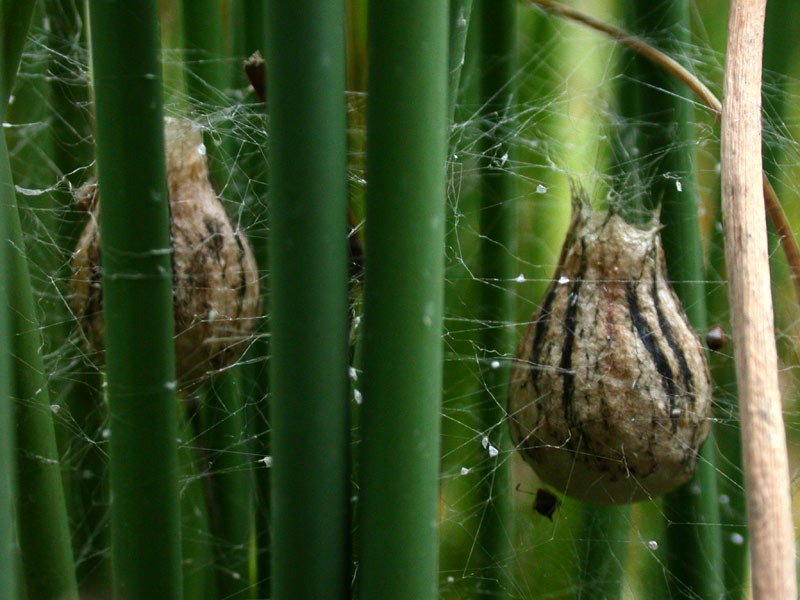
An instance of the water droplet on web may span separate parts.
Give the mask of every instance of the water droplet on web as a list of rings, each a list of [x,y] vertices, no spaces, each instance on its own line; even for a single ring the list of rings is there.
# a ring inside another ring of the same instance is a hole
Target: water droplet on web
[[[348,375],[350,379],[350,380],[355,381],[358,379],[358,374],[357,369],[353,367],[349,367],[348,371]]]
[[[681,181],[676,179],[675,183],[676,187],[676,189],[678,192],[682,192],[682,185]]]
[[[499,451],[497,448],[490,444],[488,448],[488,455],[493,458],[499,455]]]
[[[360,325],[361,319],[361,315],[354,317],[353,322],[353,327],[354,329],[358,327]]]
[[[202,156],[206,156],[207,150],[205,144],[200,143],[202,144],[198,145],[197,150],[198,155]]]
[[[463,476],[468,474],[470,473],[470,469],[467,467],[462,467],[460,470],[460,474]]]
[[[736,545],[741,545],[744,543],[744,539],[742,535],[738,533],[732,533],[730,537],[731,544],[732,543]]]
[[[169,381],[165,383],[165,387],[167,390],[174,391],[177,387],[177,381],[172,380],[174,381]]]
[[[363,401],[363,397],[361,392],[357,389],[353,389],[353,397],[355,402],[359,405],[361,405]]]
[[[650,540],[647,542],[647,546],[649,550],[653,551],[657,550],[659,546],[657,541],[655,540]]]
[[[488,436],[482,436],[481,443],[483,448],[486,449],[489,445],[489,440]]]
[[[241,579],[241,575],[237,572],[233,572],[232,571],[231,576],[234,580],[238,580]]]
[[[447,582],[449,583],[453,583],[455,580],[453,576],[448,576],[447,578]]]
[[[50,409],[53,414],[57,414],[60,412],[61,408],[60,406],[56,404],[52,404],[51,406],[50,404]]]
[[[538,184],[536,188],[536,193],[539,194],[543,194],[547,192],[547,187],[541,184]]]
[[[507,163],[509,156],[507,151],[506,153],[504,153],[500,159],[500,166],[505,166],[506,162]]]
[[[213,323],[216,319],[218,316],[218,312],[214,309],[213,308],[209,310],[208,315],[208,321],[209,323]]]
[[[490,364],[491,368],[496,370],[496,369],[500,368],[501,364],[499,360],[492,360]]]
[[[111,434],[111,432],[109,428],[106,428],[102,430],[102,437],[105,439],[109,438]]]
[[[558,282],[559,285],[564,285],[570,282],[570,280],[568,277],[561,275],[563,276],[559,277]]]
[[[271,468],[271,467],[273,463],[273,458],[270,456],[266,456],[259,460],[261,461],[258,462],[262,462],[264,464],[265,468]]]
[[[515,279],[516,282],[520,283],[524,283],[526,280],[526,278],[524,274],[519,274]]]

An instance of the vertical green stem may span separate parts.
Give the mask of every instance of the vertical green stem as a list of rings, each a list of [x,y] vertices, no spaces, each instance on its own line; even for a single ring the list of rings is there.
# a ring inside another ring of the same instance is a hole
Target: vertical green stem
[[[696,332],[705,332],[706,316],[703,251],[699,231],[697,190],[693,150],[693,105],[684,86],[656,67],[642,62],[637,69],[642,81],[639,87],[640,105],[652,121],[652,127],[641,127],[636,142],[640,157],[660,156],[654,171],[648,174],[647,209],[661,205],[661,219],[664,227],[661,233],[669,278]],[[716,474],[715,440],[712,432],[701,450],[696,473],[691,481],[665,497],[663,509],[667,519],[666,549],[671,597],[719,598],[722,593],[721,537]],[[639,34],[654,35],[658,32],[669,31],[661,41],[679,55],[682,45],[689,42],[689,4],[687,0],[674,0],[654,6],[648,2],[635,2],[629,17],[632,30]]]
[[[580,600],[611,600],[620,597],[628,552],[631,511],[631,507],[626,505],[604,506],[585,503],[583,509],[580,537],[580,546],[578,559],[579,573],[579,589],[577,597]]]
[[[460,84],[462,68],[464,64],[466,43],[473,0],[450,0],[449,25],[449,53],[448,66],[449,70],[448,109],[449,121],[453,120],[454,113]]]
[[[203,417],[203,442],[207,448],[210,472],[210,506],[212,530],[215,543],[217,578],[219,597],[234,600],[243,600],[250,586],[248,574],[248,558],[251,527],[252,490],[248,436],[245,426],[242,386],[237,370],[231,370],[215,381],[204,396]]]
[[[513,0],[479,0],[481,32],[481,57],[480,61],[482,146],[481,150],[480,261],[481,288],[479,318],[483,326],[481,344],[483,351],[481,366],[483,385],[478,399],[479,429],[488,437],[487,454],[482,464],[482,500],[485,504],[478,536],[482,574],[487,578],[485,591],[491,598],[505,598],[508,593],[506,560],[510,552],[512,536],[510,485],[510,444],[505,423],[508,370],[508,360],[513,348],[510,324],[515,320],[512,296],[508,287],[514,276],[515,214],[515,178],[512,170],[513,158],[514,80],[517,66],[516,27],[517,2]]]
[[[7,379],[14,384],[17,454],[17,528],[22,557],[25,586],[30,597],[77,599],[77,591],[64,496],[49,397],[41,352],[41,341],[24,244],[6,145],[4,136],[0,149],[0,203],[6,228],[6,270],[13,341],[10,345],[13,375]],[[17,70],[33,7],[33,2],[10,3],[3,1],[4,39],[2,58],[2,96],[0,100],[1,112],[4,117],[9,96]]]
[[[13,432],[11,395],[13,386],[10,349],[12,344],[8,291],[11,283],[7,257],[9,253],[7,245],[3,240],[8,239],[6,219],[0,219],[0,472],[0,597],[14,599],[17,593],[12,509],[16,488],[13,463],[14,437]],[[10,170],[7,166],[0,181],[0,203],[5,204],[9,199],[13,199],[13,186]],[[8,166],[9,160],[4,135],[0,141],[0,164]],[[4,76],[0,81],[0,98],[7,98]],[[0,3],[0,22],[5,15],[4,6]],[[3,47],[4,31],[0,29],[0,47]],[[4,55],[0,66],[6,65]],[[0,115],[4,116],[6,110],[0,110]]]
[[[738,416],[738,396],[735,365],[730,343],[720,351],[711,353],[710,364],[717,400],[717,415],[716,437],[722,458],[719,462],[720,521],[723,527],[724,579],[726,600],[742,600],[747,597],[749,587],[747,579],[748,565],[748,539],[746,505],[742,460],[741,429]],[[723,325],[730,339],[730,311],[727,285],[720,283],[710,287],[707,300],[709,323]],[[726,270],[723,233],[722,228],[715,226],[711,238],[709,257],[708,281],[724,281]],[[721,223],[721,209],[718,205],[718,214],[716,223]]]
[[[272,597],[278,600],[289,598],[344,598],[348,595],[347,564],[347,295],[346,197],[344,3],[339,0],[315,0],[302,4],[269,0],[266,13],[268,92],[270,119],[271,222],[270,251],[272,355],[270,415],[272,428]]]
[[[229,69],[225,61],[225,37],[222,0],[186,0],[182,3],[184,42],[186,47],[187,83],[188,96],[194,109],[201,115],[209,115],[227,104],[226,91],[230,86],[231,78]],[[218,189],[226,188],[230,169],[225,164],[226,154],[222,144],[229,138],[212,135],[207,131],[204,137],[204,142],[207,147],[212,178]]]
[[[222,444],[231,444],[233,439],[246,437],[242,429],[235,431],[230,429],[232,424],[243,421],[244,396],[238,369],[230,369],[216,376],[216,380],[209,389],[202,408],[204,427],[207,433],[202,440],[219,460],[213,460],[209,498],[218,572],[219,597],[242,598],[249,587],[247,567],[247,553],[250,534],[251,482],[249,470],[246,463],[246,446],[241,440],[234,444],[239,450],[228,453]],[[234,78],[226,62],[223,0],[188,0],[183,2],[183,24],[188,76],[187,84],[190,101],[199,113],[211,113],[227,104],[226,92]],[[206,134],[204,138],[214,182],[228,191],[235,189],[229,185],[232,167],[227,158],[231,155],[232,139],[224,127],[217,126],[215,135]],[[226,464],[234,470],[219,472],[220,463]]]
[[[7,102],[8,97],[13,91],[14,84],[21,57],[24,44],[26,39],[36,3],[32,0],[2,0],[3,19],[2,52],[3,56],[2,67],[3,88],[4,98],[3,103]]]
[[[368,101],[367,210],[364,309],[364,365],[360,478],[360,598],[432,599],[437,596],[438,547],[437,509],[442,362],[442,309],[443,299],[447,96],[448,2],[441,0],[412,0],[402,3],[374,0],[368,9]]]
[[[100,218],[107,391],[111,421],[110,455],[112,552],[115,596],[120,599],[178,600],[181,596],[177,439],[170,232],[164,149],[160,48],[156,0],[135,0],[121,4],[90,0],[94,92],[96,97],[98,182],[102,206]]]
[[[17,471],[18,479],[18,529],[27,591],[32,598],[57,598],[78,599],[67,516],[50,401],[40,348],[42,343],[30,281],[30,277],[13,187],[4,185],[2,203],[8,229],[8,268],[10,272],[10,301],[15,337],[12,347],[14,370],[14,393],[16,400]],[[12,182],[10,165],[0,162],[0,181]]]

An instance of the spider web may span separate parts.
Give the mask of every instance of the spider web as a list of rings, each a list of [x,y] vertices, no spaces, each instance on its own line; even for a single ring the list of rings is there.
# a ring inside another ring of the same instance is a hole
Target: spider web
[[[690,194],[691,174],[662,171],[662,160],[677,144],[641,156],[625,139],[631,125],[659,129],[653,115],[623,116],[615,96],[618,86],[648,85],[624,71],[630,57],[601,36],[519,5],[519,66],[513,82],[517,90],[512,115],[499,126],[513,138],[514,151],[499,164],[516,178],[517,241],[511,252],[517,276],[506,282],[482,281],[479,274],[479,179],[482,173],[481,108],[476,99],[477,77],[468,51],[451,139],[448,174],[441,477],[440,508],[440,596],[453,599],[480,598],[500,572],[510,598],[572,598],[605,585],[612,574],[594,573],[595,580],[582,580],[577,569],[588,543],[599,545],[621,571],[623,598],[666,598],[670,567],[664,553],[666,526],[673,525],[659,497],[617,511],[622,527],[610,537],[588,538],[583,523],[585,505],[552,490],[561,501],[550,520],[532,509],[534,493],[543,486],[517,452],[494,448],[488,435],[505,422],[482,425],[478,416],[487,403],[504,403],[503,393],[487,385],[487,373],[513,360],[513,346],[486,361],[480,335],[488,327],[509,328],[516,344],[530,320],[555,269],[569,217],[570,178],[583,184],[594,204],[619,203],[637,220],[651,217],[641,202],[653,182],[663,178]],[[38,14],[31,31],[5,129],[8,136],[28,258],[39,309],[47,380],[51,391],[77,564],[85,598],[107,597],[109,557],[107,467],[108,422],[102,397],[103,377],[88,355],[69,303],[70,260],[74,247],[66,243],[86,216],[70,200],[74,187],[94,174],[92,155],[65,173],[58,160],[53,132],[62,115],[51,97],[54,83],[79,88],[89,82],[89,61],[82,35],[59,39],[44,16]],[[263,350],[269,325],[266,315],[248,349],[235,365],[244,405],[227,407],[218,388],[189,399],[181,433],[183,539],[195,549],[184,572],[240,580],[248,575],[226,567],[213,553],[220,545],[207,528],[206,488],[218,475],[268,474],[271,458],[258,450],[269,434],[256,374],[269,366]],[[209,87],[214,101],[199,105],[186,95],[186,82],[193,76],[192,61],[205,61],[176,47],[170,33],[177,9],[164,2],[166,114],[194,118],[212,141],[224,175],[216,181],[232,222],[245,232],[256,249],[264,246],[268,229],[263,199],[268,188],[265,123],[262,106],[240,74],[244,55],[224,59],[225,68],[235,74],[228,89]],[[797,53],[788,49],[783,73],[766,69],[764,85],[764,160],[791,222],[800,227],[797,178]],[[719,266],[719,134],[712,115],[695,104],[693,155],[708,270],[704,281],[709,298],[726,298],[727,284]],[[785,262],[773,233],[770,240],[781,381],[794,490],[798,460],[797,362],[798,310]],[[729,438],[738,435],[735,389],[730,381],[714,387],[714,424],[723,544],[740,546],[746,542],[735,522],[743,522],[740,465],[728,454]],[[679,58],[718,92],[722,76],[724,33],[711,2],[696,0],[690,43],[678,46]],[[355,237],[361,235],[365,188],[365,89],[349,90],[349,178]],[[509,543],[504,554],[483,558],[481,529],[489,511],[486,497],[500,466],[510,469],[512,510],[503,524]],[[502,283],[510,288],[517,312],[511,322],[485,323],[477,313],[481,286]],[[208,448],[215,427],[198,418],[198,406],[211,406],[221,423],[236,424],[238,434]],[[731,344],[711,353],[712,370],[721,378],[733,359]],[[608,21],[618,19],[611,3],[584,3],[583,8]],[[358,344],[360,311],[359,286],[353,281],[353,344]],[[353,408],[361,403],[358,362],[351,366]],[[727,311],[710,312],[710,322],[730,331]],[[73,107],[90,122],[91,101],[82,97]],[[222,546],[256,561],[259,549]],[[637,175],[620,178],[619,171]]]

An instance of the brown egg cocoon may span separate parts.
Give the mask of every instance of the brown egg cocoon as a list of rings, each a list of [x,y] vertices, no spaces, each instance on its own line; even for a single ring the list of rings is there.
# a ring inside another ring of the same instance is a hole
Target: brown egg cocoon
[[[699,449],[710,429],[712,387],[705,353],[666,277],[657,221],[642,228],[629,225],[618,214],[591,211],[577,192],[573,201],[573,215],[556,272],[540,306],[521,341],[511,375],[508,412],[512,436],[519,451],[542,480],[570,496],[595,503],[628,503],[667,493],[690,479],[695,469]]]
[[[210,181],[207,160],[200,129],[190,121],[168,118],[164,120],[173,266],[173,296],[176,367],[179,387],[185,389],[195,383],[208,372],[223,369],[241,356],[260,315],[258,269],[250,246],[243,232],[232,224]],[[72,304],[92,358],[99,363],[103,362],[103,329],[99,217],[100,201],[96,183],[90,182],[77,191],[76,200],[88,210],[90,217],[81,235],[72,260]]]

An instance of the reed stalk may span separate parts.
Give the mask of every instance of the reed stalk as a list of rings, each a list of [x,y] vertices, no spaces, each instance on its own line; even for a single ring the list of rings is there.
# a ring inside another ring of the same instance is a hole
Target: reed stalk
[[[449,19],[449,52],[448,69],[449,77],[448,100],[448,109],[449,121],[452,122],[454,115],[460,85],[462,69],[465,61],[465,51],[473,0],[450,0]]]
[[[730,11],[723,96],[721,149],[722,167],[722,202],[725,231],[726,262],[730,284],[730,297],[743,445],[743,455],[751,548],[752,593],[755,600],[795,600],[797,593],[794,532],[792,518],[788,459],[778,378],[766,235],[766,221],[763,206],[763,180],[761,158],[761,72],[765,0],[733,0]]]
[[[248,454],[242,414],[245,400],[238,367],[221,372],[205,391],[201,409],[204,432],[201,442],[209,448],[209,483],[207,489],[218,574],[217,579],[219,596],[232,599],[245,597],[250,585],[247,563],[251,531],[252,491]],[[234,78],[226,61],[226,39],[224,5],[223,0],[186,0],[182,5],[184,38],[186,49],[187,85],[189,100],[198,114],[212,115],[227,105],[227,92]],[[229,163],[232,138],[226,124],[215,123],[215,135],[207,131],[204,136],[213,180],[219,190],[224,189],[229,195],[235,186],[230,186],[233,165]],[[236,65],[241,74],[244,79],[242,65]],[[225,202],[230,211],[232,203]],[[220,471],[220,462],[226,466]]]
[[[360,598],[432,599],[437,596],[438,564],[438,516],[439,431],[442,373],[442,319],[444,256],[446,131],[447,127],[448,3],[443,0],[412,0],[404,3],[376,0],[369,4],[368,23],[367,209],[364,306],[362,441],[360,464]]]
[[[481,160],[479,271],[481,283],[478,317],[483,326],[480,343],[483,350],[481,361],[482,388],[477,400],[478,428],[488,439],[487,454],[481,464],[481,502],[485,503],[478,536],[480,572],[485,581],[484,592],[491,598],[506,598],[508,594],[508,569],[505,563],[510,556],[513,529],[510,490],[510,442],[505,419],[509,357],[514,349],[509,324],[516,320],[510,287],[514,278],[516,176],[512,170],[513,158],[514,83],[517,66],[516,29],[517,0],[478,0],[479,22],[481,27],[479,72],[480,84]]]
[[[137,0],[122,4],[90,1],[92,55],[97,127],[96,141],[99,189],[102,205],[100,216],[105,354],[111,435],[110,440],[111,530],[114,585],[116,598],[147,598],[151,600],[178,600],[181,596],[181,540],[177,480],[178,474],[172,286],[169,214],[165,166],[158,6],[156,0]]]
[[[17,598],[17,580],[12,508],[14,503],[16,487],[14,467],[12,458],[14,449],[14,437],[12,421],[13,410],[12,403],[13,373],[11,363],[11,353],[4,349],[11,348],[13,342],[8,300],[10,284],[10,273],[8,267],[8,247],[3,241],[0,245],[0,349],[0,391],[0,598]],[[13,191],[7,148],[4,135],[0,141],[0,165],[5,165],[0,180],[0,203],[6,204]],[[8,238],[5,219],[0,219],[0,241]],[[0,78],[0,98],[6,98],[4,78]],[[3,47],[4,31],[0,29],[0,47]],[[0,3],[0,21],[4,15],[4,6]],[[5,111],[0,109],[0,116],[4,117]]]
[[[270,402],[272,467],[272,597],[278,600],[289,598],[344,598],[348,596],[347,449],[347,340],[346,143],[344,3],[337,0],[315,0],[300,6],[273,0],[266,5],[266,48],[270,143],[271,219],[270,243],[271,331],[271,398]]]
[[[10,348],[13,374],[9,379],[14,385],[17,460],[17,533],[22,555],[22,564],[26,590],[30,597],[77,599],[77,591],[64,496],[49,397],[41,352],[41,340],[11,171],[4,136],[0,151],[0,174],[3,217],[6,229],[6,260],[7,288],[13,338]],[[33,9],[33,2],[3,3],[4,29],[1,111],[4,117]]]

